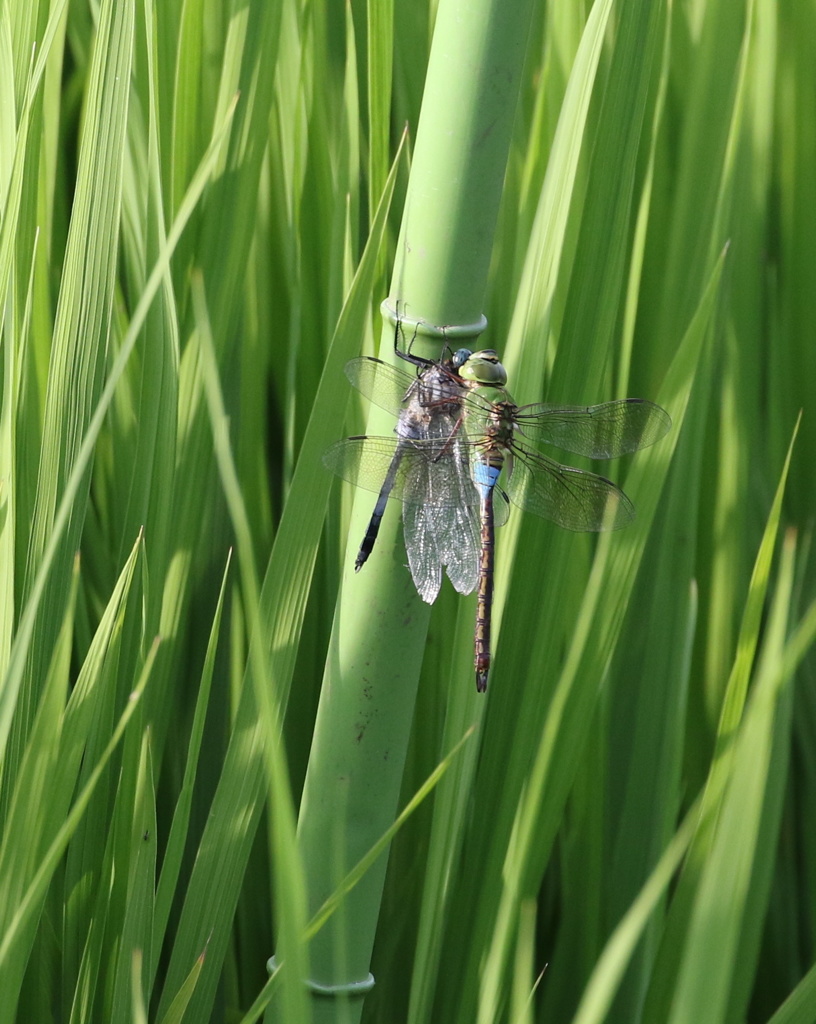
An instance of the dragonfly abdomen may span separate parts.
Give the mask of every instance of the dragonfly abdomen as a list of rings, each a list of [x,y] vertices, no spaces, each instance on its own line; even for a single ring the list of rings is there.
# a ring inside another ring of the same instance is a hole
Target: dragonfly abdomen
[[[396,477],[402,457],[403,448],[401,443],[396,450],[390,465],[381,489],[374,509],[356,557],[354,566],[355,572],[359,572],[369,557],[376,541],[379,531],[388,498],[393,488]]]
[[[480,551],[477,590],[477,611],[474,642],[475,650],[475,673],[477,692],[486,691],[491,658],[491,629],[494,574],[495,521],[494,517],[493,494],[503,463],[502,453],[496,450],[485,453],[473,468],[473,479],[480,496]]]

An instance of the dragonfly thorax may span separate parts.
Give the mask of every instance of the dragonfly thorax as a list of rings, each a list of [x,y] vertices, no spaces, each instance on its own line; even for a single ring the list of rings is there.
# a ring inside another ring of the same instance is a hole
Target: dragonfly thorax
[[[466,386],[457,373],[445,363],[433,365],[415,380],[405,396],[404,403],[404,415],[411,419],[420,419],[427,424],[441,416],[453,415],[458,411]]]
[[[484,434],[487,439],[503,443],[510,443],[517,428],[515,418],[518,408],[512,401],[500,400],[492,403],[484,427]]]

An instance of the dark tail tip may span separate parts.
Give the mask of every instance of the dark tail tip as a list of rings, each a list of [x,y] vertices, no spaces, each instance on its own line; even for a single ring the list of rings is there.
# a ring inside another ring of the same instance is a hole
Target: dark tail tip
[[[484,693],[487,688],[487,684],[488,674],[487,670],[478,670],[476,673],[476,684],[477,692]]]

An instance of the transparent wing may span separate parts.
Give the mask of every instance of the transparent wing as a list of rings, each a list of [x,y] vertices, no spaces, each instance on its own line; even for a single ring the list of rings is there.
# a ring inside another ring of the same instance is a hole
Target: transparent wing
[[[370,400],[382,408],[399,416],[407,406],[431,411],[452,406],[462,406],[484,423],[491,408],[491,403],[499,396],[506,401],[513,402],[506,389],[485,385],[484,390],[491,398],[482,393],[482,386],[464,381],[448,363],[431,363],[421,372],[414,375],[374,357],[360,357],[347,362],[345,372],[351,384]]]
[[[456,590],[469,594],[476,586],[478,571],[479,531],[478,495],[470,475],[469,446],[456,437],[416,441],[394,438],[359,436],[338,441],[327,450],[322,461],[336,474],[357,485],[379,493],[388,474],[393,472],[393,486],[389,495],[402,501],[404,534],[410,569],[417,591],[426,602],[432,603],[438,594],[444,568]]]
[[[650,446],[664,436],[671,427],[671,419],[666,411],[654,403],[635,398],[615,401],[588,407],[563,407],[541,404],[523,406],[516,410],[513,420],[522,436],[551,444],[562,450],[595,459],[611,459]]]
[[[469,476],[469,459],[466,450],[469,446],[455,439],[441,439],[415,440],[374,436],[347,437],[332,444],[323,455],[324,465],[335,474],[355,485],[379,493],[395,459],[397,463],[391,496],[409,504],[427,504],[447,509],[463,504],[478,505],[478,496]],[[469,485],[464,488],[463,479]]]
[[[417,591],[426,602],[431,603],[436,599],[441,582],[441,570],[445,569],[454,587],[459,593],[468,594],[475,588],[478,576],[479,550],[479,515],[475,503],[475,489],[468,475],[459,475],[457,485],[448,484],[448,488],[456,486],[461,490],[461,502],[444,508],[434,504],[419,505],[407,503],[403,505],[403,528],[410,569]]]
[[[494,488],[493,497],[494,526],[498,527],[506,524],[509,517],[510,508],[508,496],[502,488],[498,486]]]
[[[477,525],[479,498],[470,474],[471,452],[478,451],[481,445],[454,438],[415,441],[396,438],[365,435],[345,438],[332,444],[323,455],[323,463],[331,472],[353,484],[378,494],[399,451],[399,463],[390,497],[415,505],[425,505],[448,510],[465,505],[477,510]],[[505,525],[509,516],[508,496],[498,486],[494,492],[494,520],[496,526]],[[531,451],[531,457],[545,458]]]
[[[424,485],[429,500],[422,506],[405,505],[403,512],[404,529],[411,571],[418,590],[422,595],[420,582],[424,577],[426,568],[435,562],[445,568],[454,587],[459,593],[468,594],[475,588],[478,577],[480,534],[478,495],[470,473],[470,447],[460,433],[446,438],[441,459],[437,457]]]
[[[345,367],[345,373],[351,384],[355,387],[367,398],[382,408],[398,416],[408,393],[416,381],[417,377],[378,359],[370,357],[359,357],[348,362]]]
[[[444,364],[432,363],[418,375],[412,375],[378,359],[367,357],[359,357],[346,364],[345,373],[351,383],[366,397],[382,408],[399,416],[407,407],[417,411],[428,411],[432,417],[438,415],[438,410],[449,411],[468,397],[468,387],[452,369]]]
[[[547,519],[568,530],[586,532],[618,529],[628,524],[635,516],[635,509],[628,497],[612,482],[593,473],[562,465],[514,441],[513,447],[512,471],[506,489],[512,501],[521,508]]]
[[[429,528],[424,506],[403,504],[403,531],[409,566],[416,590],[421,598],[427,603],[432,604],[438,595],[442,580],[442,562],[435,536]]]

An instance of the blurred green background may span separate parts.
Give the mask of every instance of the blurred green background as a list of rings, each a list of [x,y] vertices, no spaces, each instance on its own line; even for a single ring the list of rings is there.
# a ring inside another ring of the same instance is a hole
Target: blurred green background
[[[280,934],[302,953],[305,915],[294,828],[345,550],[352,489],[334,484],[319,458],[329,440],[361,430],[363,407],[340,372],[345,359],[373,349],[395,249],[436,8],[421,2],[8,0],[0,5],[0,290],[3,297],[0,442],[0,1021],[249,1021]],[[618,0],[596,6],[571,0],[536,5],[492,261],[483,343],[502,352],[516,400],[592,403],[633,394],[662,403],[675,421],[665,442],[608,470],[638,506],[637,524],[615,537],[570,536],[515,510],[498,543],[496,657],[487,699],[472,692],[472,602],[445,588],[432,613],[403,788],[403,806],[473,725],[434,792],[398,832],[391,853],[364,1021],[814,1022],[816,891],[813,523],[816,359],[816,6],[809,0]],[[276,979],[304,1020],[309,1014],[294,967]],[[410,134],[388,179],[406,122]]]

